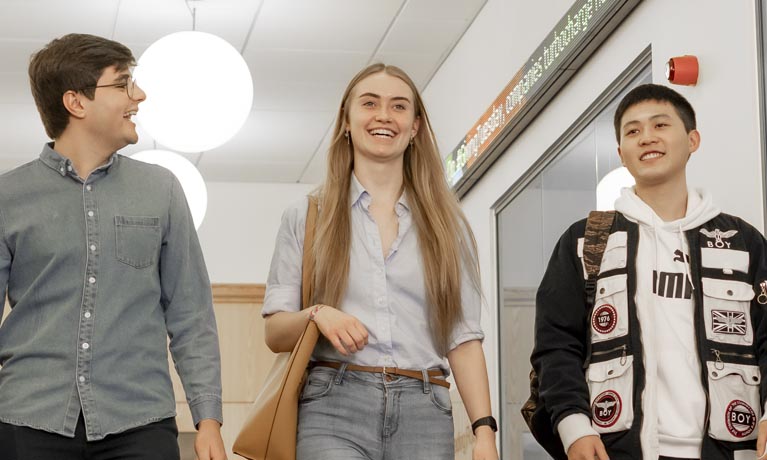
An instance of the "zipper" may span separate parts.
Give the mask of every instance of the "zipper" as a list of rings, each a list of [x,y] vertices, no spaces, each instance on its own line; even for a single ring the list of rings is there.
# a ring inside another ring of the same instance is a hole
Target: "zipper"
[[[724,363],[720,356],[729,356],[747,359],[755,359],[755,355],[751,354],[746,354],[733,352],[729,352],[721,351],[717,349],[711,349],[711,351],[715,356],[716,360],[715,361],[715,368],[718,370],[722,370],[724,367]]]
[[[760,282],[760,286],[761,292],[757,297],[757,302],[762,305],[763,305],[767,304],[767,280]]]
[[[612,354],[620,350],[622,350],[620,362],[621,365],[625,365],[627,361],[627,346],[628,345],[624,344],[617,347],[607,350],[592,352],[591,355],[594,356],[601,356],[605,355]]]

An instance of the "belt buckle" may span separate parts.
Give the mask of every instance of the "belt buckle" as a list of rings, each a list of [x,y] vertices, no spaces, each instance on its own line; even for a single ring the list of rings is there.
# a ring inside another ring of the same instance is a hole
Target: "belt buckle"
[[[384,366],[382,366],[382,372],[383,380],[386,382],[391,382],[394,378],[392,375],[387,372],[387,368],[384,364]]]

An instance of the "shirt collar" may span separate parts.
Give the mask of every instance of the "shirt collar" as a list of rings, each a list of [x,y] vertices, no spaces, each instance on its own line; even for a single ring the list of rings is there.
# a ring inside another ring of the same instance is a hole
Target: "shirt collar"
[[[366,209],[369,207],[371,198],[369,193],[359,181],[353,171],[351,174],[350,199],[350,206],[354,207],[358,202]],[[398,216],[402,216],[406,212],[411,211],[408,203],[407,192],[403,191],[398,200],[395,209]]]
[[[356,177],[353,171],[351,174],[350,203],[352,207],[362,200],[363,196],[367,196],[368,201],[369,199],[369,194],[362,185]]]
[[[76,176],[71,160],[53,149],[54,142],[50,142],[45,144],[40,155],[40,160],[46,165],[57,172],[62,176],[71,175]],[[116,152],[110,156],[108,161],[94,170],[93,173],[108,172],[112,165],[118,161],[118,156]]]

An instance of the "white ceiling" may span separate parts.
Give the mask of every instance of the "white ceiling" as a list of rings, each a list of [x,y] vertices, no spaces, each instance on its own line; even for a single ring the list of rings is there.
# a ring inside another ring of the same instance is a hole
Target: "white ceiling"
[[[217,34],[241,52],[253,75],[254,101],[251,116],[238,134],[225,145],[205,153],[185,155],[197,165],[206,181],[318,183],[322,180],[328,132],[332,128],[336,108],[345,86],[354,74],[369,63],[381,61],[404,68],[422,91],[487,0],[197,0],[189,3],[196,11],[195,30]],[[184,0],[0,0],[0,171],[5,171],[36,158],[46,138],[29,90],[27,72],[29,56],[53,38],[72,32],[95,34],[116,40],[129,46],[138,58],[153,41],[173,32],[192,30],[192,15]],[[147,132],[139,130],[141,139],[137,145],[128,147],[121,152],[128,154],[156,147]]]

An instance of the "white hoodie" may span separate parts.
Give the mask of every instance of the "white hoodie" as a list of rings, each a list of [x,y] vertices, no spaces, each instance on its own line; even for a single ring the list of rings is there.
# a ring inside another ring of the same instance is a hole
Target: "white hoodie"
[[[614,207],[629,220],[639,224],[639,239],[636,262],[636,289],[635,302],[641,329],[646,380],[642,403],[644,415],[641,438],[645,458],[655,458],[659,455],[686,458],[700,458],[706,407],[706,396],[701,381],[701,368],[697,350],[694,323],[694,303],[690,281],[689,250],[684,231],[695,229],[719,214],[719,210],[712,204],[710,194],[689,188],[685,218],[665,223],[652,209],[637,196],[633,188],[625,188]]]

